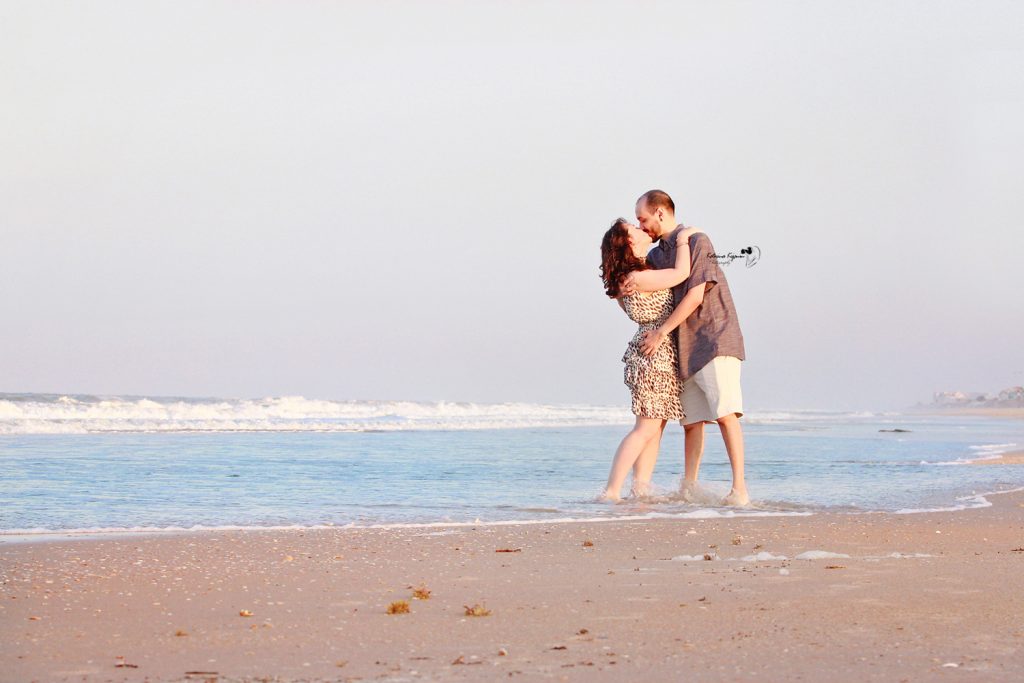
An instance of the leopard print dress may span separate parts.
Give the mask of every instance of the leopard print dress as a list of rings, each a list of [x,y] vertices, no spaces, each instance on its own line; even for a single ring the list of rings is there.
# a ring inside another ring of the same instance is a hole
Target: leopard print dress
[[[642,340],[645,332],[656,329],[668,318],[675,307],[670,289],[666,289],[647,294],[638,292],[622,298],[626,314],[640,326],[629,344],[622,359],[625,365],[623,379],[632,392],[632,412],[638,416],[669,420],[681,419],[683,415],[680,400],[680,384],[678,370],[678,351],[674,333],[666,338],[649,359],[642,352]]]

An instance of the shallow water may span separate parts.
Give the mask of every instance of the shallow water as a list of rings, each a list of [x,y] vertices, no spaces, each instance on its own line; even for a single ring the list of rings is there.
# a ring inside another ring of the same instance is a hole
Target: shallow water
[[[70,434],[19,433],[0,435],[0,533],[52,530],[334,525],[532,521],[675,515],[698,517],[739,514],[799,514],[829,509],[854,512],[961,508],[984,504],[972,495],[1024,486],[1024,465],[970,466],[966,461],[1024,447],[1024,423],[995,418],[801,412],[751,414],[745,421],[748,484],[756,505],[745,511],[685,503],[674,495],[682,470],[682,429],[669,424],[651,498],[614,505],[593,502],[606,478],[612,454],[629,426],[614,424],[577,425],[581,415],[599,415],[602,422],[629,418],[611,408],[566,409],[576,426],[481,428],[469,418],[462,428],[414,425],[383,431],[101,431]],[[709,428],[701,479],[714,495],[727,493],[730,469],[716,428]],[[525,410],[519,403],[514,417],[502,417],[500,407],[474,408],[488,419],[513,423],[527,413],[544,415],[544,405]],[[910,433],[880,433],[898,426]],[[391,425],[403,421],[390,414]]]

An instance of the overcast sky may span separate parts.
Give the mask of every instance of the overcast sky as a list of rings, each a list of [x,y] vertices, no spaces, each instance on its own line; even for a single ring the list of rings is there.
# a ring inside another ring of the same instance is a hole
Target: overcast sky
[[[656,186],[674,195],[682,222],[703,227],[720,253],[758,245],[761,262],[727,268],[748,350],[743,377],[747,409],[798,408],[887,409],[910,405],[944,389],[992,391],[1024,382],[1024,236],[1024,4],[1009,2],[620,2],[57,2],[1,0],[0,25],[0,391],[250,397],[299,394],[317,398],[629,403],[619,358],[635,326],[603,294],[597,272],[600,236],[617,215],[631,216],[636,196]]]

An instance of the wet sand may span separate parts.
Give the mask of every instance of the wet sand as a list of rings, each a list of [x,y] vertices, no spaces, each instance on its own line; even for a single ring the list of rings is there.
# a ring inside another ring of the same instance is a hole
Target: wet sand
[[[957,406],[941,407],[930,406],[910,410],[910,414],[921,414],[947,416],[954,415],[990,417],[1017,419],[1024,419],[1024,407],[975,407]]]
[[[789,680],[910,681],[935,680],[1017,681],[1024,678],[1024,492],[989,497],[993,507],[946,513],[842,515],[399,529],[204,532],[35,543],[0,542],[0,681],[339,681],[362,680],[770,681]],[[809,550],[850,556],[794,559]],[[387,614],[389,604],[408,600],[408,613]],[[431,591],[426,601],[411,597],[416,586]],[[468,617],[466,608],[478,605],[489,615]]]
[[[1017,451],[1006,453],[997,458],[991,458],[975,460],[970,463],[976,465],[1011,465],[1024,464],[1024,451]]]

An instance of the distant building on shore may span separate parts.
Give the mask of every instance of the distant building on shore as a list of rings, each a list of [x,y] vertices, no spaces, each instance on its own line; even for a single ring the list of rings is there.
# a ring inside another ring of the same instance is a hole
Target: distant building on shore
[[[933,405],[943,407],[1019,407],[1024,406],[1024,387],[1016,386],[1001,391],[996,395],[977,392],[949,391],[937,392],[933,393]]]
[[[940,405],[964,405],[979,401],[984,401],[988,398],[985,394],[974,392],[950,391],[944,392],[936,392],[933,396],[933,403]]]
[[[1024,387],[1018,386],[1001,390],[998,396],[998,401],[1007,401],[1024,402]]]

